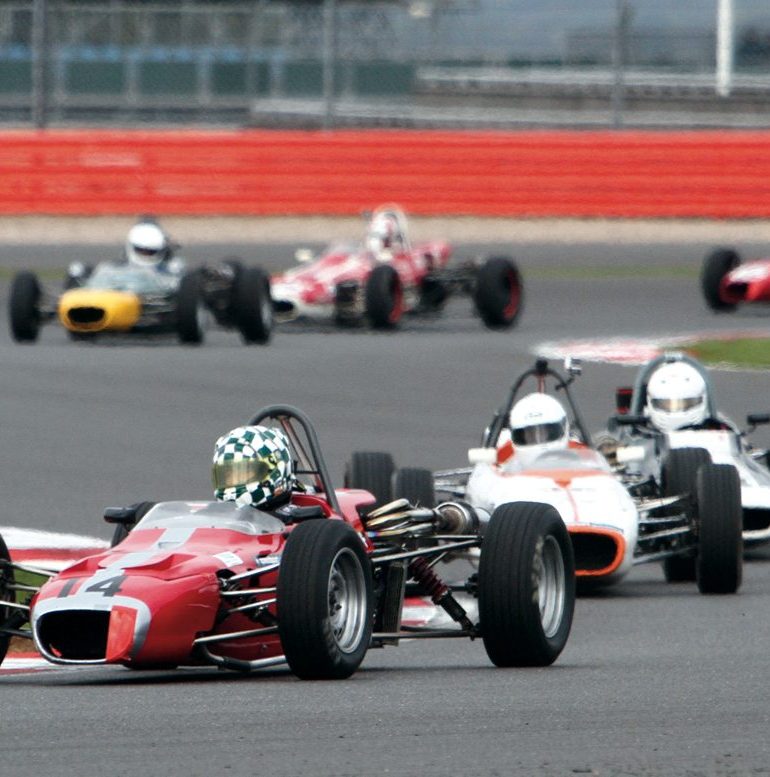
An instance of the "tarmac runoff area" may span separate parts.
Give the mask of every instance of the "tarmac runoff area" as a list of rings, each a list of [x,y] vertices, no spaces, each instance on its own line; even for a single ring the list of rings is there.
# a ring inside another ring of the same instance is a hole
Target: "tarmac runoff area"
[[[695,241],[718,244],[741,242],[770,242],[770,220],[658,219],[541,219],[458,217],[409,217],[410,233],[414,241],[439,237],[451,241],[530,243],[567,243],[572,244],[602,242],[619,244],[646,243],[689,243]],[[159,218],[170,235],[182,239],[185,245],[223,241],[284,243],[295,244],[311,237],[313,241],[359,240],[362,232],[362,217],[301,216],[297,217],[205,217],[164,216]],[[0,218],[0,243],[21,245],[70,243],[95,244],[121,242],[136,218],[129,216],[80,217],[31,215]]]

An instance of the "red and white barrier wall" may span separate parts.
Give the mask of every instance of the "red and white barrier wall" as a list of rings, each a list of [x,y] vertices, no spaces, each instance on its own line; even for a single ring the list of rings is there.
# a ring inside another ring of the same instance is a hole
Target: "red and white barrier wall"
[[[95,131],[0,131],[0,215],[35,214],[90,215],[155,213],[161,215],[352,215],[383,202],[396,201],[413,214],[531,217],[677,217],[764,218],[770,216],[770,131],[582,131],[470,132],[386,130],[314,131],[245,130],[241,131]]]

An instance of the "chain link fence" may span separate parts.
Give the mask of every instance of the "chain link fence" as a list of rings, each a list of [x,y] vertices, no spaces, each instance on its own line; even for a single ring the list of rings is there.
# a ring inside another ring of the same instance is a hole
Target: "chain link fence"
[[[733,75],[727,94],[716,94],[717,3],[666,3],[661,0],[585,0],[581,3],[474,0],[320,0],[314,3],[249,0],[160,2],[116,0],[33,0],[0,3],[0,116],[4,125],[28,125],[185,123],[230,125],[346,126],[350,125],[441,126],[605,125],[769,126],[770,120],[770,7],[765,0],[735,0],[731,41]]]

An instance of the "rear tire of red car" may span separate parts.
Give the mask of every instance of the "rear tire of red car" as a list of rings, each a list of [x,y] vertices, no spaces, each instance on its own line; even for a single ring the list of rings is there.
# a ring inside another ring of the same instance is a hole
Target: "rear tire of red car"
[[[430,470],[421,468],[402,468],[396,471],[393,481],[393,488],[392,495],[394,499],[406,498],[411,504],[426,508],[432,508],[436,506],[436,501],[433,474]]]
[[[511,259],[506,257],[491,257],[478,269],[474,293],[475,308],[486,326],[492,329],[504,329],[513,326],[520,314],[523,302],[523,285],[521,276],[517,267]]]
[[[6,623],[12,614],[12,608],[2,605],[3,602],[8,602],[15,601],[15,594],[12,587],[15,582],[14,571],[10,565],[10,555],[2,536],[0,536],[0,562],[5,562],[0,565],[0,624]],[[0,664],[2,663],[7,653],[9,646],[11,637],[8,635],[0,635]]]
[[[395,468],[393,458],[388,452],[354,452],[346,466],[345,471],[344,484],[346,488],[362,489],[370,493],[375,497],[376,503],[370,509],[381,506],[392,500],[392,487]]]
[[[480,626],[484,645],[491,662],[500,667],[551,665],[566,645],[572,623],[576,592],[574,557],[571,541],[564,523],[555,508],[544,503],[516,502],[502,505],[495,510],[484,534],[478,573],[478,595]]]
[[[201,278],[200,273],[194,271],[186,274],[182,277],[177,294],[177,332],[180,342],[187,344],[201,344],[204,338],[203,323],[203,304],[201,290]]]
[[[709,308],[716,312],[730,312],[735,310],[738,305],[723,301],[720,292],[721,283],[725,275],[740,265],[740,258],[737,252],[731,249],[719,248],[711,252],[704,260],[700,277],[702,293]]]
[[[32,272],[24,271],[18,273],[14,278],[11,286],[9,298],[9,315],[11,332],[14,340],[18,342],[34,342],[38,339],[40,324],[40,314],[39,305],[41,294],[41,289],[36,275]]]
[[[243,340],[247,344],[265,344],[270,340],[274,323],[269,276],[260,267],[242,267],[235,278],[231,305],[234,320]]]
[[[692,504],[691,511],[693,515],[696,496],[697,473],[701,466],[711,463],[711,457],[708,451],[702,448],[681,448],[670,451],[662,467],[662,485],[665,496],[676,496],[688,494]],[[691,555],[670,557],[662,561],[665,580],[670,583],[691,582],[696,581],[696,568],[695,551]]]
[[[276,592],[279,636],[290,669],[299,679],[314,680],[344,679],[352,675],[363,661],[370,643],[373,623],[373,594],[372,567],[360,537],[348,524],[340,520],[314,519],[299,524],[291,531],[283,550]]]
[[[699,591],[705,594],[733,594],[739,589],[742,579],[743,546],[742,537],[742,514],[740,478],[736,467],[728,464],[705,464],[698,471],[696,488],[698,511],[699,537],[696,565],[696,578]]]
[[[382,264],[374,268],[366,281],[365,292],[365,312],[371,326],[376,329],[386,329],[395,327],[400,320],[403,313],[403,290],[400,278],[393,266]]]

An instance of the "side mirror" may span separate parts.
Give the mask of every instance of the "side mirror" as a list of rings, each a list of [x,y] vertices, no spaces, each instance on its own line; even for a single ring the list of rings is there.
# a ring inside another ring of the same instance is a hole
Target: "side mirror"
[[[86,265],[82,262],[76,261],[70,263],[68,267],[67,273],[70,277],[75,278],[79,278],[83,277],[86,273]]]
[[[577,377],[582,375],[582,359],[567,356],[564,361],[564,368],[570,376]]]
[[[633,392],[633,388],[625,386],[623,387],[618,387],[615,392],[616,406],[616,412],[620,415],[626,415],[630,411]]]
[[[756,428],[757,426],[769,424],[770,422],[770,414],[762,414],[752,413],[747,416],[747,423],[751,429]]]
[[[109,507],[105,509],[104,515],[104,519],[107,523],[114,524],[130,525],[136,522],[136,506],[129,507]]]
[[[496,448],[472,448],[468,450],[468,461],[471,465],[482,464],[495,464],[497,461],[497,452]]]
[[[295,260],[300,263],[307,263],[311,262],[314,258],[314,253],[312,249],[306,248],[299,248],[295,251],[294,256]]]

